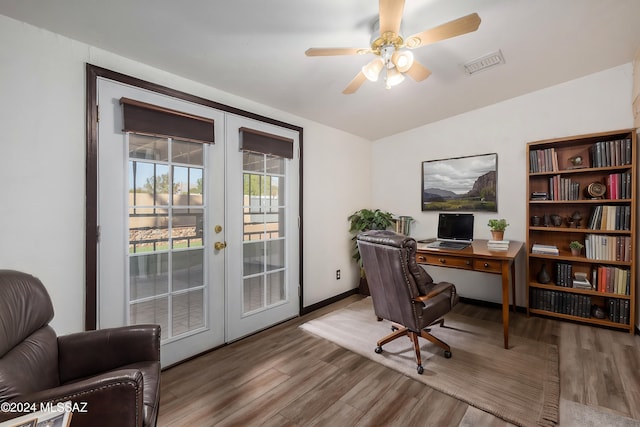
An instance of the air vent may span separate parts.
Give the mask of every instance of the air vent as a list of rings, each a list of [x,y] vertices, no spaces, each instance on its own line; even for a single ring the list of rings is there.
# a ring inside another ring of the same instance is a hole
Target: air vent
[[[484,56],[468,62],[464,64],[464,68],[466,73],[470,75],[493,67],[505,63],[501,50],[499,50]]]

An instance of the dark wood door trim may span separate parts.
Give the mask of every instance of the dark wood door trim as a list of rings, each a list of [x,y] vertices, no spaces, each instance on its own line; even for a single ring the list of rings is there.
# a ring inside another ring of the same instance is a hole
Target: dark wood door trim
[[[299,299],[300,314],[303,312],[303,288],[302,284],[303,272],[303,240],[302,236],[303,224],[302,214],[303,198],[303,159],[302,155],[303,139],[303,128],[298,126],[253,113],[180,91],[86,63],[86,166],[85,171],[86,193],[85,280],[85,330],[96,330],[97,320],[97,251],[98,235],[97,212],[98,206],[97,181],[98,127],[97,78],[104,78],[137,87],[241,116],[295,131],[299,134],[300,159],[299,164],[299,205],[300,219],[299,282],[300,286]]]

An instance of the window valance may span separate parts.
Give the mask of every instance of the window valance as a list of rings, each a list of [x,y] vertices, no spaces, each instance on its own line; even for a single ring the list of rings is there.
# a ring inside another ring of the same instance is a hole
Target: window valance
[[[189,141],[205,143],[214,143],[214,119],[202,117],[123,97],[119,100],[123,108],[123,131],[158,136],[176,138]]]
[[[240,151],[248,151],[271,155],[290,159],[293,158],[293,139],[280,136],[244,127],[239,128],[240,136]]]

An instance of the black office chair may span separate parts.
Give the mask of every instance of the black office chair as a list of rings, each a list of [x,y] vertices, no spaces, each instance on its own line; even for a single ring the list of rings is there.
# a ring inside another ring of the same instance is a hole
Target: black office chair
[[[418,373],[422,374],[424,370],[422,364],[418,336],[422,337],[444,349],[444,357],[451,358],[450,346],[429,333],[431,326],[444,324],[443,316],[451,310],[458,301],[458,296],[454,285],[448,282],[435,283],[426,271],[415,262],[417,242],[413,238],[390,231],[382,230],[374,230],[359,234],[357,240],[376,316],[392,322],[392,333],[377,342],[376,353],[381,353],[383,345],[402,336],[409,336],[414,345]]]

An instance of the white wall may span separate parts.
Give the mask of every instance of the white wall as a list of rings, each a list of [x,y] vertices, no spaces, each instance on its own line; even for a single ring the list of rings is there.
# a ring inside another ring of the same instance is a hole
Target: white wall
[[[299,126],[304,128],[303,165],[304,199],[304,307],[357,287],[357,269],[351,265],[347,217],[353,210],[370,204],[370,142],[363,139],[215,89],[5,17],[0,15],[0,128],[2,132],[0,147],[0,179],[3,184],[0,194],[0,269],[17,269],[33,274],[42,280],[51,295],[56,313],[52,326],[61,334],[82,330],[84,326],[85,240],[85,63],[89,63]],[[335,281],[336,268],[342,269],[342,280]]]
[[[476,238],[490,238],[487,222],[491,217],[506,218],[510,224],[504,239],[526,241],[526,169],[528,164],[525,155],[526,143],[537,140],[633,127],[631,104],[632,70],[631,63],[444,120],[374,142],[371,171],[374,205],[397,214],[409,215],[416,219],[411,234],[419,238],[434,237],[436,232],[437,212],[421,212],[421,161],[488,153],[498,153],[498,213],[476,213],[474,234]],[[465,297],[501,303],[500,276],[434,267],[428,269],[435,279],[446,279],[456,283],[460,294]],[[525,285],[524,280],[525,260],[522,254],[517,263],[517,292],[518,305],[525,305]]]

